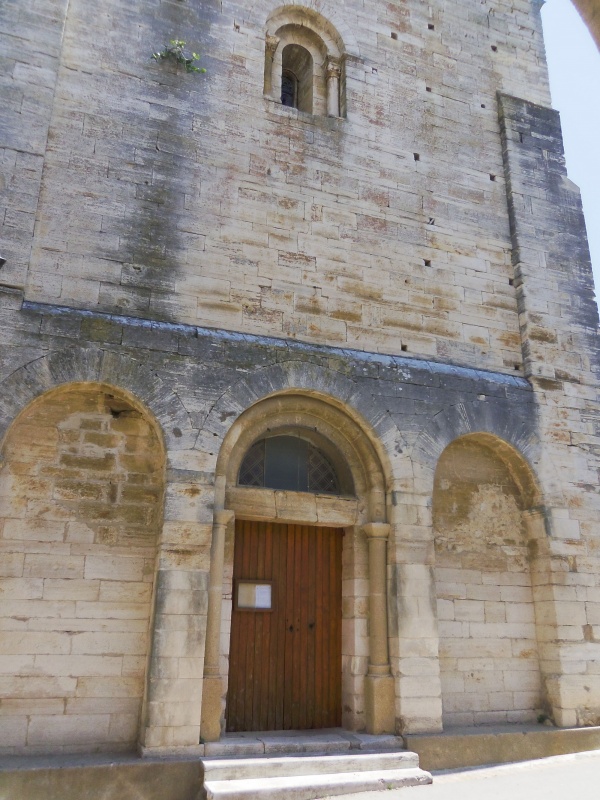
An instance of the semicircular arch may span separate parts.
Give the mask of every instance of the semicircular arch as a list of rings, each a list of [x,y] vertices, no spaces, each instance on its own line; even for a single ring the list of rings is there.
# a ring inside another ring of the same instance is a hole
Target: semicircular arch
[[[336,9],[334,5],[328,2],[318,2],[318,9],[316,2],[284,4],[272,11],[267,18],[265,25],[265,33],[276,34],[278,30],[287,25],[295,25],[309,28],[322,38],[330,53],[338,56],[348,54],[356,56],[360,55],[357,41],[350,27],[344,20]]]
[[[158,423],[167,450],[186,450],[194,447],[197,433],[193,428],[188,414],[179,398],[165,382],[146,366],[124,354],[100,349],[74,347],[54,351],[16,370],[0,384],[0,440],[23,408],[48,391],[69,384],[93,383],[112,387],[127,394],[133,403],[141,404]]]
[[[429,496],[433,493],[434,474],[441,455],[450,444],[464,436],[476,436],[489,448],[494,450],[504,461],[513,465],[515,480],[520,481],[531,498],[536,497],[535,504],[542,504],[542,488],[537,477],[542,456],[541,444],[536,428],[536,418],[513,405],[500,409],[483,401],[475,400],[470,403],[458,403],[437,414],[421,431],[411,453],[412,458],[419,466]],[[553,465],[544,464],[543,502],[559,506],[564,505],[564,497]]]
[[[385,515],[386,492],[393,486],[396,475],[401,474],[407,458],[407,446],[392,418],[376,397],[358,387],[355,382],[338,372],[308,362],[290,361],[254,371],[230,387],[215,404],[206,419],[202,436],[221,441],[219,451],[215,453],[216,507],[223,507],[226,484],[234,482],[244,453],[270,426],[301,427],[315,429],[332,443],[349,463],[357,496],[368,493],[372,519],[383,519]]]

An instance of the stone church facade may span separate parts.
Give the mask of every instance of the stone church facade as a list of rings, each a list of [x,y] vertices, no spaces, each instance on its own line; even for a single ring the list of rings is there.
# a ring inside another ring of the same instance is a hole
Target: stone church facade
[[[598,318],[579,192],[566,176],[558,115],[551,109],[538,0],[276,2],[223,0],[152,2],[39,0],[4,4],[1,141],[0,396],[0,754],[26,754],[140,749],[145,753],[199,753],[227,731],[332,727],[375,733],[437,732],[452,726],[551,719],[559,727],[600,723],[600,431]],[[172,59],[151,60],[173,38],[200,52],[205,74],[189,73]]]

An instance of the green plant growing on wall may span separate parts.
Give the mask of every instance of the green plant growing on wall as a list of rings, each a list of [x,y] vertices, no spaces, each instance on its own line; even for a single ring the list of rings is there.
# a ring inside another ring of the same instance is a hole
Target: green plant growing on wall
[[[169,60],[174,62],[179,65],[183,65],[187,73],[205,73],[206,69],[195,64],[200,60],[200,55],[194,52],[190,53],[186,53],[185,49],[186,43],[184,40],[172,39],[165,45],[161,51],[152,54],[152,58],[159,63]]]

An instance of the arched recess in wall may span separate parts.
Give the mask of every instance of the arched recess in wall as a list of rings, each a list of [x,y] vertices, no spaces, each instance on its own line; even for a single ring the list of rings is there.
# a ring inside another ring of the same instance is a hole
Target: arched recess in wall
[[[266,22],[264,82],[264,94],[278,102],[318,116],[346,117],[346,85],[345,64],[348,52],[340,33],[328,18],[313,9],[298,5],[285,5],[272,12]]]
[[[2,444],[0,468],[0,535],[3,547],[2,572],[6,576],[0,609],[5,636],[3,647],[15,657],[15,672],[2,696],[16,701],[10,743],[15,752],[71,752],[133,749],[138,740],[144,694],[158,535],[162,524],[165,454],[161,433],[152,415],[128,393],[103,383],[68,383],[41,395],[28,405],[11,424]]]
[[[202,719],[203,737],[207,740],[218,738],[225,725],[227,706],[231,634],[230,624],[233,590],[234,542],[241,533],[240,521],[301,527],[317,539],[319,529],[334,528],[343,530],[343,555],[340,560],[343,618],[341,641],[341,725],[352,730],[372,730],[374,715],[364,708],[368,680],[385,682],[388,689],[384,713],[377,716],[377,723],[394,731],[394,684],[390,673],[385,592],[386,572],[385,544],[389,529],[386,519],[386,487],[385,470],[367,430],[329,398],[292,390],[259,400],[239,415],[225,436],[217,461],[216,478],[216,511],[212,554]],[[340,482],[339,493],[279,490],[239,485],[240,469],[258,442],[279,437],[298,437],[326,454]],[[370,584],[360,580],[368,563],[375,576]],[[318,703],[316,699],[316,715],[309,722],[309,727],[321,727]],[[218,556],[217,542],[223,537],[222,561]],[[370,638],[367,632],[368,612],[372,618]],[[379,609],[374,614],[372,602]]]
[[[433,515],[440,666],[444,725],[468,725],[496,722],[532,722],[547,705],[540,665],[543,646],[536,623],[536,594],[539,590],[545,546],[544,524],[539,509],[539,491],[527,463],[513,448],[495,436],[481,433],[462,436],[450,443],[440,456],[435,473],[433,497]]]

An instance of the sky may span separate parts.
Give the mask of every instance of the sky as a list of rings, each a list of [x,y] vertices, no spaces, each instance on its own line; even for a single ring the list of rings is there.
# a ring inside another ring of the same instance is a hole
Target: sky
[[[578,185],[581,191],[596,286],[596,297],[600,298],[600,54],[585,25],[570,0],[547,0],[542,10],[542,17],[550,79],[553,107],[560,111],[568,173],[571,180]]]

